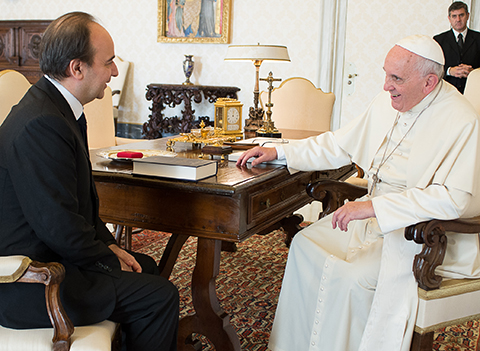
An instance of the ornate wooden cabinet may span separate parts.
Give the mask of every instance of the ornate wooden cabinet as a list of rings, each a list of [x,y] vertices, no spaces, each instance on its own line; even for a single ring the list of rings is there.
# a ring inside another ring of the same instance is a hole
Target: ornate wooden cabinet
[[[39,49],[40,41],[44,31],[51,21],[49,20],[10,20],[6,21],[0,21],[0,70],[9,69],[13,69],[18,71],[25,75],[32,85],[42,76],[39,66]]]

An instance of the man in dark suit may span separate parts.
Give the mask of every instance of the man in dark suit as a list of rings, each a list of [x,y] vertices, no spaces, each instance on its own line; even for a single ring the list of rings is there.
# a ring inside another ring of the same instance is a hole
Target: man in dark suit
[[[452,28],[449,30],[433,37],[439,43],[443,50],[445,58],[445,80],[449,82],[453,85],[463,94],[465,87],[468,74],[474,69],[480,67],[480,32],[475,31],[467,28],[467,22],[469,18],[468,6],[464,3],[460,1],[456,1],[449,6],[448,13],[448,18]]]
[[[155,261],[148,256],[124,251],[118,246],[98,214],[98,199],[92,176],[88,150],[82,131],[83,105],[103,96],[107,81],[118,74],[114,61],[114,44],[108,32],[89,15],[75,11],[58,18],[47,29],[41,41],[40,65],[44,75],[12,110],[0,128],[0,255],[25,255],[35,260],[46,262],[58,261],[66,267],[66,276],[59,292],[66,311],[75,326],[94,323],[108,319],[122,324],[125,348],[129,350],[176,350],[178,323],[178,291],[172,283],[160,276]],[[44,288],[37,284],[19,284],[0,284],[0,325],[17,328],[51,327],[45,307]]]

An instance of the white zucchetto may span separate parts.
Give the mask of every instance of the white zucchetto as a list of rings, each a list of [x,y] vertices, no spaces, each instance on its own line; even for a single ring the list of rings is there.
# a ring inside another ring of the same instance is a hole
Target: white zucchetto
[[[433,61],[444,66],[445,62],[443,51],[440,45],[432,38],[428,36],[424,35],[412,35],[402,39],[395,44],[413,53],[422,57]]]

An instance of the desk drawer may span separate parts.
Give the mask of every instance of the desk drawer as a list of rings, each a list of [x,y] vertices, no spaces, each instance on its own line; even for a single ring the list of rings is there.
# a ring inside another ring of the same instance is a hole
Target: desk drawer
[[[250,209],[248,221],[249,223],[258,221],[271,220],[271,215],[280,213],[284,207],[286,209],[292,206],[293,203],[298,203],[299,198],[305,198],[305,202],[309,201],[305,190],[310,178],[308,175],[303,174],[302,176],[295,177],[279,184],[274,184],[270,186],[270,189],[265,190],[266,187],[259,191],[253,192],[249,197],[250,205]]]

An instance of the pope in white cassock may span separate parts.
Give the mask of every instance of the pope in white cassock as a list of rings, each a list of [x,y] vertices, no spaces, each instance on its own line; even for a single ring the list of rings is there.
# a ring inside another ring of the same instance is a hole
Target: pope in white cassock
[[[353,162],[366,170],[370,193],[359,200],[347,203],[331,215],[311,225],[296,235],[291,246],[269,345],[273,351],[327,350],[332,351],[392,351],[409,350],[417,312],[417,286],[412,270],[414,256],[422,246],[404,239],[404,227],[431,219],[450,219],[479,215],[480,209],[477,181],[479,174],[479,117],[472,106],[453,86],[442,80],[444,60],[442,49],[432,38],[416,34],[401,40],[389,51],[384,64],[385,78],[384,91],[375,98],[365,112],[342,129],[273,148],[254,148],[244,153],[236,164],[243,167],[251,157],[256,157],[251,166],[277,158],[286,158],[288,168],[308,171],[337,168]],[[447,253],[443,264],[436,272],[447,278],[480,277],[479,236],[449,233]]]

